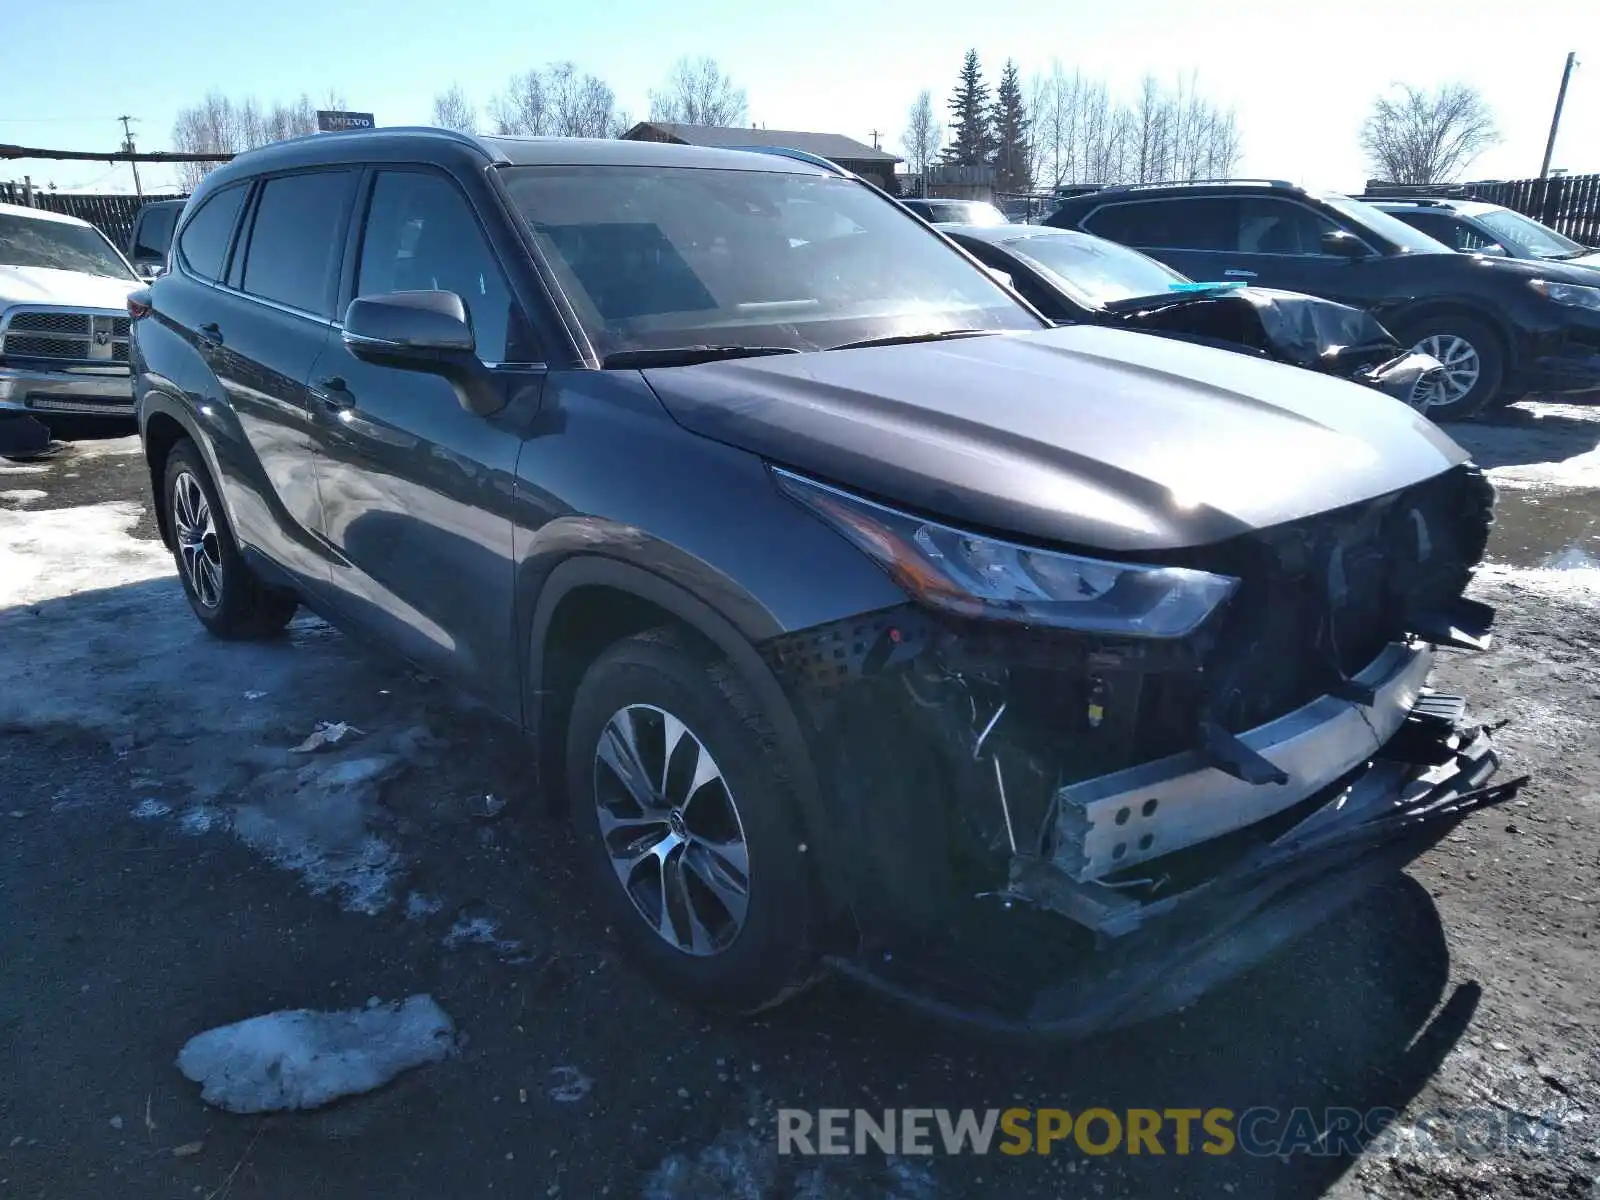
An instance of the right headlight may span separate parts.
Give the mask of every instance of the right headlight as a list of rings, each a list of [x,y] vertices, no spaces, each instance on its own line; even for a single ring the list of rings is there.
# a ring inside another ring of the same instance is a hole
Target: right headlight
[[[1542,295],[1557,304],[1569,307],[1585,308],[1594,311],[1600,311],[1600,287],[1553,282],[1540,279],[1529,280],[1529,286]]]
[[[916,599],[933,608],[965,616],[1115,635],[1172,638],[1188,635],[1236,590],[1239,580],[1195,569],[1116,562],[1019,545],[904,513],[782,469],[772,469],[780,490],[821,517],[877,562]]]

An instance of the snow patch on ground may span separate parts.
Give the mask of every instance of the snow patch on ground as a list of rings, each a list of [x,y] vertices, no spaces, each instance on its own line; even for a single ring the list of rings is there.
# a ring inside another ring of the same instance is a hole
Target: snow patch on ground
[[[666,1158],[646,1178],[642,1192],[644,1200],[766,1200],[770,1197],[784,1197],[790,1200],[934,1200],[940,1193],[931,1163],[896,1157],[883,1159],[857,1158],[835,1164],[808,1165],[787,1179],[788,1169],[817,1160],[779,1159],[771,1131],[761,1129],[758,1117],[755,1126],[741,1130],[725,1130],[696,1154],[679,1153]]]
[[[219,809],[204,805],[196,805],[185,810],[181,815],[178,822],[179,831],[188,836],[202,836],[215,830],[226,829],[230,823],[228,815]]]
[[[48,493],[38,489],[7,489],[0,491],[0,501],[21,506],[36,502],[48,498]]]
[[[175,575],[172,555],[162,543],[135,539],[128,535],[144,513],[141,504],[120,501],[69,508],[30,512],[0,511],[0,610],[84,592]]]
[[[389,907],[394,878],[401,866],[401,857],[391,844],[368,827],[374,816],[381,784],[398,772],[404,762],[397,753],[318,761],[302,767],[271,772],[258,779],[253,800],[234,809],[232,824],[235,835],[278,867],[300,874],[314,895],[334,894],[348,910],[373,915]]]
[[[143,449],[140,437],[136,434],[120,438],[104,439],[89,439],[73,442],[67,456],[74,463],[112,457],[143,455]]]
[[[16,463],[0,458],[0,476],[23,475],[36,475],[49,473],[50,467],[46,464],[36,464]]]
[[[479,944],[488,946],[501,955],[514,955],[520,953],[522,947],[520,942],[514,939],[504,939],[500,937],[496,923],[487,917],[458,918],[442,941],[446,949],[457,949],[466,944]]]
[[[224,642],[205,633],[186,602],[165,546],[128,535],[143,510],[135,503],[111,503],[48,511],[0,512],[0,728],[31,731],[63,726],[96,734],[156,773],[132,785],[135,801],[160,786],[162,802],[181,810],[170,826],[174,834],[192,836],[228,829],[272,863],[299,874],[314,893],[332,895],[353,912],[376,913],[389,907],[402,857],[383,833],[382,787],[431,745],[426,728],[401,723],[422,717],[422,710],[384,710],[399,721],[360,738],[323,736],[315,754],[294,754],[314,716],[336,717],[347,705],[393,687],[386,665],[363,656],[321,620],[302,614],[283,638],[261,643]],[[139,811],[142,820],[171,816],[169,812]]]
[[[1490,562],[1479,566],[1469,593],[1490,598],[1497,592],[1526,592],[1553,603],[1600,609],[1600,565],[1551,566],[1528,568]]]
[[[440,911],[443,906],[442,901],[437,898],[416,892],[412,892],[408,894],[405,906],[405,915],[407,919],[412,921],[421,920]]]
[[[676,1154],[664,1159],[646,1180],[643,1190],[644,1200],[699,1200],[704,1197],[719,1197],[728,1200],[761,1200],[770,1194],[776,1169],[776,1151],[771,1139],[758,1137],[747,1131],[723,1131],[713,1142],[694,1155]]]
[[[375,1090],[402,1072],[446,1057],[454,1045],[454,1027],[449,1017],[429,995],[414,995],[403,1002],[340,1012],[319,1012],[305,1009],[279,1012],[214,1029],[190,1039],[177,1057],[177,1066],[188,1079],[202,1085],[202,1099],[209,1104],[237,1114],[315,1108],[342,1097]]]

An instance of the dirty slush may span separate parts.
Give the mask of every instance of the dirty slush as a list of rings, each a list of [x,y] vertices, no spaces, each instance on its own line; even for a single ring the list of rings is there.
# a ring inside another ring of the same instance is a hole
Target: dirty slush
[[[933,1028],[838,984],[755,1023],[713,1023],[668,1001],[623,968],[572,864],[569,835],[528,787],[518,740],[447,689],[301,615],[281,645],[232,645],[207,638],[179,600],[170,557],[156,539],[137,440],[84,441],[48,464],[0,464],[0,1042],[0,1197],[369,1195],[922,1198],[1196,1194],[1299,1196],[1594,1196],[1600,1170],[1594,1113],[1600,1105],[1600,947],[1593,936],[1600,897],[1600,411],[1524,403],[1497,425],[1452,427],[1500,493],[1488,562],[1470,593],[1499,609],[1490,653],[1442,656],[1433,684],[1471,697],[1475,717],[1494,725],[1505,776],[1533,774],[1517,802],[1473,817],[1408,872],[1290,949],[1177,1015],[1052,1050],[989,1045]],[[1362,1114],[1361,1148],[1279,1138],[1279,1154],[1088,1153],[1068,1137],[1048,1155],[780,1154],[778,1111],[960,1109],[1271,1111],[1278,1135],[1301,1109],[1325,1135],[1329,1111]],[[286,1044],[339,1068],[256,1088],[206,1068],[249,1066],[248,1050]],[[280,1102],[335,1087],[360,1094],[322,1108]]]

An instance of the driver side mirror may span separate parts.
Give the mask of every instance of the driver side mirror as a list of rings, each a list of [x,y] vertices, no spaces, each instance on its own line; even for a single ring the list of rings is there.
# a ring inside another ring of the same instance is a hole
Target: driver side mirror
[[[1474,254],[1495,257],[1510,257],[1508,250],[1499,243],[1492,242],[1473,248],[1470,252]]]
[[[1330,230],[1321,235],[1321,249],[1324,254],[1338,257],[1351,262],[1367,258],[1371,253],[1370,249],[1356,236],[1344,230]]]
[[[476,356],[475,341],[467,309],[459,294],[445,291],[407,291],[354,298],[344,314],[342,341],[354,357],[375,365],[436,375],[451,383],[463,408],[477,415],[487,415],[503,407],[504,397],[489,371]]]
[[[1014,291],[1017,287],[1011,274],[999,268],[986,266],[985,271],[997,282],[1003,286]]]

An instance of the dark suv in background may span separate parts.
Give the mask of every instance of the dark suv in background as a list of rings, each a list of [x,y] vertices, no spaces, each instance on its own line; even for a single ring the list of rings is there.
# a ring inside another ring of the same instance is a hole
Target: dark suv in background
[[[129,236],[128,257],[135,269],[146,279],[165,269],[176,222],[184,207],[185,201],[181,199],[151,201],[139,210]]]
[[[1312,192],[1279,180],[1112,186],[1066,199],[1046,223],[1083,230],[1137,248],[1199,281],[1238,280],[1317,295],[1369,310],[1404,343],[1440,360],[1446,369],[1434,395],[1424,398],[1430,416],[1441,419],[1476,416],[1532,393],[1588,393],[1600,388],[1600,280],[1590,271],[1560,263],[1461,255],[1394,216],[1343,195]]]
[[[406,129],[319,135],[243,154],[205,179],[179,220],[170,271],[131,299],[139,418],[160,523],[195,616],[225,638],[274,634],[302,603],[464,686],[531,735],[528,769],[572,816],[576,853],[637,962],[697,1002],[742,1012],[776,1003],[831,968],[988,1027],[1073,1034],[1169,1010],[1329,914],[1502,793],[1480,787],[1497,765],[1487,734],[1424,686],[1436,645],[1481,647],[1491,612],[1461,597],[1486,540],[1492,490],[1458,445],[1395,400],[1340,380],[1167,337],[1089,326],[1056,329],[949,240],[861,180],[784,156],[615,140],[502,139]]]
[[[1450,198],[1404,198],[1363,195],[1363,200],[1460,252],[1499,255],[1542,262],[1558,262],[1577,267],[1600,269],[1600,249],[1590,248],[1545,225],[1509,208],[1485,202]],[[1600,273],[1593,282],[1600,283]]]

